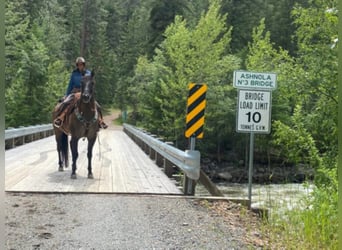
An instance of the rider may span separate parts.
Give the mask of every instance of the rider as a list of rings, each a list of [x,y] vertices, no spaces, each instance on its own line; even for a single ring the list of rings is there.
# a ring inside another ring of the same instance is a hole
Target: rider
[[[54,126],[58,128],[62,125],[66,114],[67,114],[69,110],[70,104],[74,98],[73,92],[74,93],[79,92],[81,88],[81,80],[83,75],[89,75],[92,73],[87,69],[85,67],[85,59],[82,57],[78,57],[76,60],[76,66],[77,68],[72,72],[66,93],[66,94],[63,99],[63,103],[59,106],[59,110],[58,111],[59,113],[57,117],[54,121]],[[108,125],[104,123],[102,114],[101,109],[98,103],[96,101],[96,106],[98,111],[100,115],[99,118],[99,127],[105,129],[109,126]]]

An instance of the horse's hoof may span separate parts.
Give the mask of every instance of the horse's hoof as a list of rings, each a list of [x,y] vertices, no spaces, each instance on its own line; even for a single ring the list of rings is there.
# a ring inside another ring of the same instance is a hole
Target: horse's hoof
[[[71,179],[76,179],[76,177],[77,179],[76,174],[71,174]]]
[[[93,174],[88,174],[88,179],[94,179],[94,178]]]
[[[63,172],[64,171],[63,167],[59,167],[58,170],[59,172]]]

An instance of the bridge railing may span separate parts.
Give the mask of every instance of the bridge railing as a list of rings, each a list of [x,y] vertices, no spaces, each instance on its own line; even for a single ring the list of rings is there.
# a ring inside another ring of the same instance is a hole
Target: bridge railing
[[[5,130],[5,148],[8,149],[30,142],[37,140],[53,135],[53,128],[52,124],[44,124],[42,125],[37,125],[25,127],[13,128],[9,128]]]
[[[148,134],[144,131],[133,126],[128,124],[123,124],[124,131],[149,155],[151,159],[155,160],[158,166],[163,166],[166,174],[171,177],[173,165],[177,167],[183,171],[186,175],[188,177],[193,180],[198,180],[200,176],[200,152],[195,150],[187,150],[183,151],[174,147],[166,142],[164,142],[152,135]]]

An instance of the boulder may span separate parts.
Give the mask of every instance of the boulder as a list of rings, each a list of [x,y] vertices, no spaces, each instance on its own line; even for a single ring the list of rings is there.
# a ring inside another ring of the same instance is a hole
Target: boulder
[[[232,177],[232,175],[228,172],[222,172],[217,174],[219,178],[223,179],[227,181],[231,181]]]

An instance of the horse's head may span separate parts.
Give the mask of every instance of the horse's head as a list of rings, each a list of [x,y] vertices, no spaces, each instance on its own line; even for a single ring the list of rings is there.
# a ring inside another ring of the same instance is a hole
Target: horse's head
[[[94,89],[94,85],[95,83],[94,78],[94,74],[95,73],[91,72],[91,75],[87,75],[82,77],[81,84],[81,99],[84,103],[88,103],[93,99]]]

